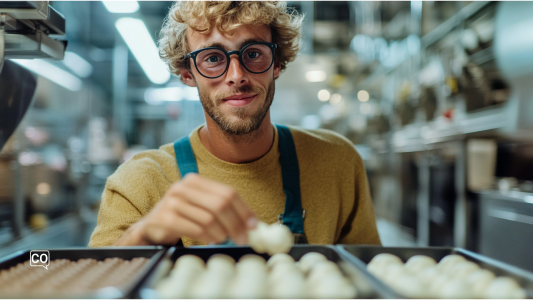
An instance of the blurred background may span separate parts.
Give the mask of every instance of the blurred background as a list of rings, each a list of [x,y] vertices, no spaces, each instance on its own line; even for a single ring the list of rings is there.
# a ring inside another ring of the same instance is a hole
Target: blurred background
[[[527,258],[533,242],[533,102],[530,84],[533,70],[530,54],[533,48],[526,16],[533,13],[532,3],[505,3],[478,1],[387,1],[357,2],[335,1],[320,2],[288,1],[289,5],[305,15],[301,53],[276,82],[276,92],[271,113],[273,122],[300,126],[311,129],[322,128],[336,131],[351,140],[365,162],[383,244],[387,246],[453,246],[466,248],[510,263],[533,266],[533,258]],[[185,86],[158,61],[155,42],[171,2],[148,1],[134,2],[54,2],[48,3],[66,19],[66,35],[57,38],[68,41],[64,60],[12,60],[38,75],[36,94],[27,114],[0,153],[0,257],[22,248],[85,246],[95,225],[101,195],[107,178],[122,163],[138,152],[175,141],[205,121],[197,90]]]

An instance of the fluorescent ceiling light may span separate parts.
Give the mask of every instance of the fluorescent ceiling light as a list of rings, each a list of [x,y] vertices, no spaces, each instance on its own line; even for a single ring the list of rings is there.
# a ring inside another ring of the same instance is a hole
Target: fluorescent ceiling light
[[[18,59],[13,59],[12,61],[39,75],[44,77],[72,91],[77,91],[81,90],[83,84],[81,79],[58,67],[48,62],[38,59],[34,60]]]
[[[199,101],[199,97],[197,88],[193,87],[169,87],[165,88],[148,88],[145,92],[144,97],[146,102],[150,104],[159,104],[166,101],[169,102],[180,101],[184,100],[195,101]]]
[[[138,2],[136,1],[102,1],[105,6],[109,12],[114,13],[132,13],[136,12],[139,8]]]
[[[62,62],[64,65],[80,77],[85,78],[89,77],[93,73],[93,68],[91,64],[84,59],[78,55],[72,52],[66,51],[65,54],[64,59]]]
[[[325,80],[326,78],[326,74],[324,71],[318,70],[316,71],[309,71],[306,73],[306,77],[307,81],[312,82],[321,82]]]
[[[152,83],[161,84],[167,82],[170,78],[170,74],[166,67],[165,63],[161,60],[158,54],[158,50],[143,21],[139,19],[129,18],[121,18],[116,21],[116,28],[122,36],[131,51]]]
[[[181,101],[183,96],[182,91],[180,87],[171,87],[167,88],[148,88],[145,92],[144,96],[146,102],[151,103],[155,103],[165,101]]]

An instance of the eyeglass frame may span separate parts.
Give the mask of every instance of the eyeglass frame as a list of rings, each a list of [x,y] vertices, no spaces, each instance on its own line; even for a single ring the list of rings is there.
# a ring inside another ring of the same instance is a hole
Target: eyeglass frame
[[[199,74],[206,78],[213,79],[220,77],[226,73],[229,67],[230,61],[231,60],[230,56],[235,54],[238,55],[239,61],[244,68],[249,72],[255,74],[260,74],[265,72],[269,70],[272,66],[275,60],[275,49],[278,47],[276,43],[262,42],[255,42],[248,44],[243,47],[239,50],[227,51],[219,47],[210,47],[199,49],[189,53],[185,54],[181,59],[188,59],[193,58],[194,65]],[[226,55],[227,61],[226,67],[224,71],[219,75],[215,77],[209,77],[204,75],[198,68],[196,61],[196,56],[201,52],[205,50],[209,50],[210,49],[217,49],[222,51]],[[254,72],[248,69],[244,63],[242,57],[244,50],[253,45],[258,45],[256,44],[267,45],[272,52],[272,59],[271,63],[268,68],[261,72]]]

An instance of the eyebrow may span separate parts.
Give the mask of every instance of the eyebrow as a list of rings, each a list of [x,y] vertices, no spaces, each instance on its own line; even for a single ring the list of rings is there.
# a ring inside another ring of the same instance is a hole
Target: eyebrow
[[[200,46],[197,50],[198,50],[210,47],[214,47],[221,48],[227,51],[228,51],[227,47],[221,43],[217,42],[212,42],[214,43],[205,44]],[[267,42],[262,39],[258,38],[249,38],[251,39],[247,39],[240,43],[239,48],[239,50],[243,48],[245,46],[251,43],[260,42]]]

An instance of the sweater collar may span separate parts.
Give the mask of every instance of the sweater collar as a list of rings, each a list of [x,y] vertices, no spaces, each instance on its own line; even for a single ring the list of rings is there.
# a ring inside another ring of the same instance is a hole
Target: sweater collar
[[[197,160],[197,163],[202,162],[210,166],[218,169],[222,172],[227,172],[230,177],[233,174],[240,176],[244,175],[249,176],[259,176],[265,173],[267,169],[275,168],[279,163],[279,155],[278,132],[276,126],[274,126],[274,141],[271,147],[267,153],[255,161],[244,163],[233,163],[227,162],[218,158],[208,151],[202,143],[199,136],[199,130],[206,124],[203,124],[192,131],[189,137],[193,151]]]

